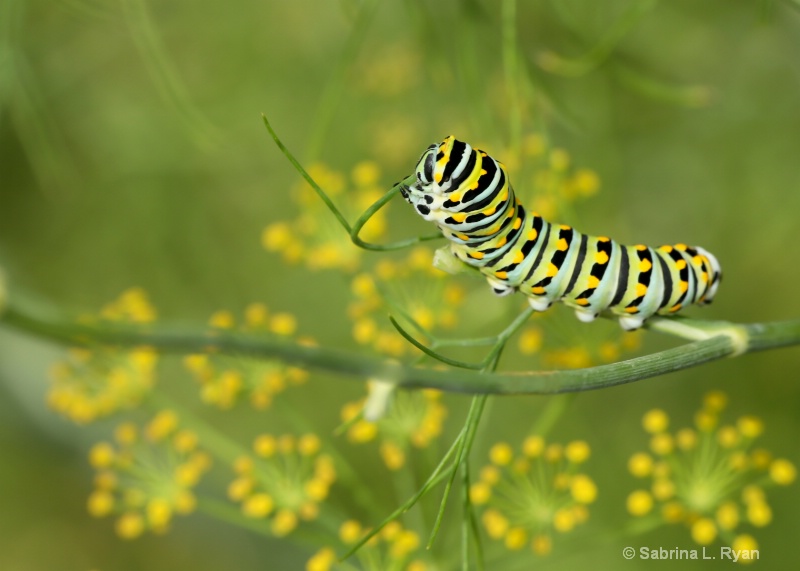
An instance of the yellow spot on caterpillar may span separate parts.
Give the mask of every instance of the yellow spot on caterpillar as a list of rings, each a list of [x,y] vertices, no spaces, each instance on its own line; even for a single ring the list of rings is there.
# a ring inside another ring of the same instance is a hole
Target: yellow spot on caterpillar
[[[560,229],[565,230],[571,230],[571,227],[567,225],[560,225]]]
[[[687,245],[682,243],[674,245],[674,248],[682,252],[686,251],[687,247]]]
[[[686,266],[687,265],[685,260],[681,259],[676,262],[676,268],[679,270],[683,270]]]
[[[474,251],[476,252],[470,252],[469,251],[468,256],[474,259],[483,259],[485,255],[484,253],[479,251]]]
[[[600,236],[602,237],[598,237],[598,242],[604,243],[610,241],[610,238],[605,236]]]
[[[495,277],[496,277],[500,279],[505,279],[509,276],[508,275],[506,271],[497,271],[494,273]]]
[[[575,303],[582,306],[586,306],[590,304],[589,300],[585,298],[579,298],[575,300]]]
[[[636,298],[644,296],[647,292],[647,286],[641,283],[637,283],[636,288]]]
[[[673,247],[669,245],[664,245],[660,247],[659,246],[659,250],[666,253],[670,253],[673,249]]]
[[[639,312],[639,309],[636,307],[627,307],[623,310],[627,313],[634,314]]]
[[[595,276],[590,276],[587,283],[587,289],[594,289],[598,287],[600,283],[600,279]]]
[[[647,246],[643,245],[636,245],[635,248],[638,251],[643,251],[647,249]]]
[[[462,223],[466,220],[467,214],[463,213],[453,213],[452,216],[453,220],[458,223]]]
[[[543,295],[547,292],[546,291],[544,287],[533,287],[531,291],[534,294],[539,295]]]
[[[701,280],[704,284],[708,282],[708,274],[705,272],[704,271],[701,275]]]
[[[703,256],[699,255],[697,255],[693,257],[693,262],[698,265],[701,265],[703,262]]]
[[[681,304],[677,304],[673,306],[672,306],[669,311],[671,312],[675,312],[681,309],[682,305]]]
[[[595,260],[597,264],[604,265],[608,262],[609,258],[608,254],[604,252],[600,251],[601,252],[597,252],[595,256]]]
[[[548,267],[547,273],[547,277],[553,277],[558,273],[559,269],[555,264],[551,263],[550,263]]]
[[[462,240],[466,241],[469,240],[469,236],[465,235],[467,234],[460,233],[456,233],[455,236]]]
[[[481,169],[480,174],[480,176],[487,174],[487,171],[485,169]]]
[[[518,250],[515,254],[513,260],[513,264],[517,264],[521,263],[524,259],[524,255],[521,250]]]
[[[514,222],[513,227],[514,230],[518,230],[521,227],[522,223],[522,218],[518,217]]]
[[[567,241],[563,238],[560,238],[558,242],[556,248],[560,251],[564,251],[568,249],[568,245]]]
[[[641,260],[639,266],[639,271],[643,273],[646,272],[650,271],[652,268],[652,263],[648,260],[644,259],[646,260]]]
[[[496,211],[496,206],[495,206],[491,208],[484,211],[483,210],[484,215],[489,216],[493,215]]]
[[[536,229],[531,229],[529,232],[527,237],[528,241],[532,241],[536,239],[538,237],[538,233]]]
[[[496,243],[495,247],[499,248],[500,247],[504,246],[507,242],[507,238],[504,236]]]
[[[438,183],[440,183],[442,179],[443,175],[443,172],[439,171],[441,172],[436,172],[434,175],[434,180]]]
[[[506,187],[506,189],[500,197],[499,201],[504,202],[508,199],[508,190]]]
[[[688,289],[688,282],[684,281],[680,281],[678,285],[678,289],[681,293],[685,293]]]

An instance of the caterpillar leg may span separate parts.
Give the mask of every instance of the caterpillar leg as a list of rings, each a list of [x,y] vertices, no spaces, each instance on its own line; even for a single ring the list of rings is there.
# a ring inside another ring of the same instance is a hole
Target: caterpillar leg
[[[579,320],[584,323],[588,323],[593,321],[597,318],[599,314],[593,311],[588,311],[584,309],[575,309],[575,314],[578,319]]]
[[[529,303],[534,310],[540,312],[546,311],[552,304],[552,302],[545,298],[538,298],[528,297]]]
[[[639,316],[629,315],[619,316],[619,321],[622,328],[626,331],[632,331],[640,328],[644,325],[645,318]]]
[[[510,294],[514,292],[516,288],[505,283],[489,277],[487,277],[487,281],[489,285],[492,289],[493,293],[498,296],[505,296]]]

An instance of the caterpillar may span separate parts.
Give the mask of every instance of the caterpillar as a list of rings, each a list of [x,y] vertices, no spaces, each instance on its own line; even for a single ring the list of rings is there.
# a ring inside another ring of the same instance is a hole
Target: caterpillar
[[[535,311],[545,311],[557,300],[573,308],[579,321],[590,322],[607,309],[618,318],[624,330],[637,330],[653,315],[670,315],[691,304],[709,304],[716,293],[722,274],[717,258],[703,248],[677,244],[653,248],[642,245],[626,246],[610,239],[582,234],[569,226],[550,223],[535,212],[528,212],[515,195],[504,165],[480,150],[449,135],[442,143],[429,146],[416,165],[414,183],[401,185],[401,194],[425,220],[434,222],[449,241],[452,254],[484,275],[495,294],[502,296],[518,291],[526,296]]]

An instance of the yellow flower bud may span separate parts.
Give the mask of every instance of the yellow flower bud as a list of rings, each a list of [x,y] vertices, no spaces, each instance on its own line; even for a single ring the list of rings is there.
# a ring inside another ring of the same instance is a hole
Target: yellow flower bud
[[[118,536],[124,539],[134,539],[140,536],[143,532],[145,528],[145,523],[141,514],[134,512],[130,512],[122,515],[117,521],[115,527]]]
[[[628,460],[628,469],[631,474],[636,477],[641,478],[645,477],[651,474],[653,466],[653,459],[649,454],[643,453],[636,453]]]
[[[650,512],[653,506],[653,499],[649,492],[642,490],[636,490],[629,495],[627,499],[627,509],[630,514],[636,516],[643,516]]]
[[[707,518],[700,518],[693,523],[691,529],[691,536],[695,542],[701,545],[710,545],[716,538],[717,534],[717,530],[716,526],[712,520]]]
[[[510,550],[519,550],[527,543],[527,532],[522,528],[516,527],[508,530],[505,536],[505,546]]]
[[[770,466],[770,478],[776,483],[780,485],[789,485],[796,479],[796,468],[791,462],[785,459],[775,459]]]
[[[588,504],[594,502],[597,496],[597,488],[593,480],[586,475],[582,474],[577,474],[572,479],[570,485],[570,492],[575,501],[582,504]]]
[[[645,414],[642,421],[643,428],[648,432],[655,434],[665,431],[667,428],[669,423],[669,419],[666,413],[660,409],[652,409]]]
[[[107,468],[113,465],[115,457],[115,453],[114,449],[109,443],[101,442],[92,447],[89,454],[89,462],[92,467],[97,468]]]
[[[114,507],[114,498],[110,492],[103,490],[95,490],[89,497],[87,503],[87,509],[90,515],[94,517],[102,517],[111,513]]]
[[[590,457],[590,449],[588,445],[585,441],[572,441],[565,447],[565,456],[569,462],[577,464],[585,462]]]
[[[342,542],[346,544],[351,544],[356,542],[362,536],[362,528],[359,522],[352,520],[347,520],[339,527],[339,536]]]
[[[502,442],[494,445],[489,452],[489,456],[492,463],[499,466],[504,466],[509,464],[513,458],[513,451],[507,443]]]
[[[544,450],[545,446],[545,440],[540,436],[534,435],[526,438],[523,442],[522,448],[525,455],[531,458],[534,458],[540,456]]]

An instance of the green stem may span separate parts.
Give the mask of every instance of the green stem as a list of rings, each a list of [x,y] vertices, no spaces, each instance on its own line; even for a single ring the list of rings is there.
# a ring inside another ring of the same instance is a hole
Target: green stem
[[[723,322],[701,322],[685,318],[676,321],[685,326],[706,330],[706,338],[670,349],[620,362],[581,369],[494,373],[463,370],[436,370],[406,366],[397,361],[350,351],[302,345],[277,338],[230,332],[212,332],[201,328],[183,329],[157,324],[143,326],[97,322],[88,324],[69,318],[59,311],[35,309],[12,298],[4,313],[0,314],[0,323],[38,337],[66,345],[88,346],[102,344],[128,347],[149,346],[166,353],[203,353],[210,350],[256,358],[276,358],[295,365],[339,374],[348,379],[376,378],[405,387],[438,389],[443,391],[476,394],[552,394],[595,390],[637,381],[692,367],[733,355],[800,344],[800,320],[742,325]],[[653,327],[664,329],[668,319],[655,320]]]
[[[503,63],[507,94],[509,102],[509,126],[511,155],[518,160],[520,154],[522,130],[521,107],[519,89],[519,78],[517,57],[518,51],[516,30],[517,20],[516,16],[517,0],[504,0],[502,6],[502,19]]]

